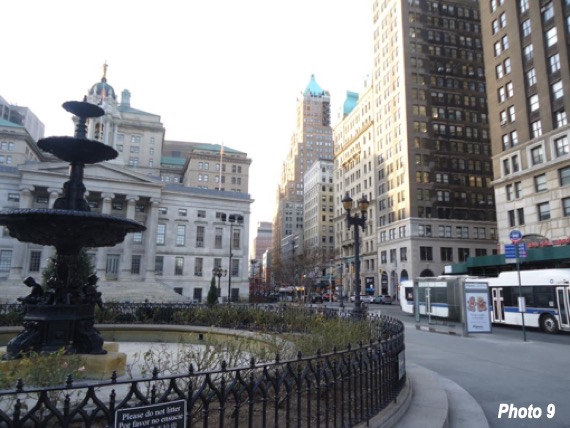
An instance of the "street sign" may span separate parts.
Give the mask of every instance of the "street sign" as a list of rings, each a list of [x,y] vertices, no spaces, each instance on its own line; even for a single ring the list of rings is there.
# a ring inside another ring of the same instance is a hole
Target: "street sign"
[[[527,257],[526,244],[524,243],[520,243],[518,244],[506,244],[505,247],[505,258],[508,259],[516,259],[517,257],[517,248],[518,250],[518,256],[519,258],[523,258]]]
[[[522,239],[522,233],[517,229],[513,229],[509,234],[509,239],[515,244],[521,241]]]

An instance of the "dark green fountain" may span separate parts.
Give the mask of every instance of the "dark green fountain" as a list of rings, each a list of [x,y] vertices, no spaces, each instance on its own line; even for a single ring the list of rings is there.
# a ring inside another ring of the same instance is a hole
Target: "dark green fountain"
[[[101,294],[96,291],[97,276],[91,275],[87,281],[81,277],[79,267],[79,255],[82,249],[112,246],[123,241],[127,233],[144,231],[145,227],[136,221],[92,212],[84,196],[86,191],[83,181],[84,168],[86,164],[93,164],[116,158],[119,154],[113,148],[100,142],[86,138],[87,120],[105,115],[103,109],[91,103],[70,101],[63,104],[63,108],[76,116],[75,137],[51,137],[40,140],[37,144],[40,149],[70,163],[69,180],[63,184],[63,196],[55,201],[51,209],[26,209],[0,211],[0,225],[6,226],[11,236],[20,241],[55,247],[56,251],[53,276],[49,279],[44,289],[31,277],[23,282],[32,289],[30,294],[19,299],[25,307],[24,330],[10,341],[3,359],[16,359],[30,352],[54,352],[63,348],[68,354],[104,354],[103,340],[95,325],[95,306],[101,303]]]

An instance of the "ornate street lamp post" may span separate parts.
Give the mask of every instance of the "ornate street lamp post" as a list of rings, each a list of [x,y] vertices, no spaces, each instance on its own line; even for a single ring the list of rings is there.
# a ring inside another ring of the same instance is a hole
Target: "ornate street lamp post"
[[[342,201],[343,206],[346,211],[346,215],[348,230],[352,226],[354,226],[354,237],[355,277],[355,299],[353,311],[353,315],[357,318],[362,318],[363,313],[360,295],[361,291],[360,282],[360,243],[359,226],[364,230],[366,219],[366,212],[369,206],[369,202],[364,194],[358,202],[358,208],[361,214],[360,215],[356,214],[351,216],[350,212],[352,208],[353,200],[349,195],[347,191]]]
[[[232,250],[232,244],[234,239],[233,232],[233,227],[235,222],[238,225],[242,225],[244,221],[244,217],[240,215],[235,214],[231,214],[228,216],[228,220],[230,223],[230,244],[229,251],[230,249],[229,260],[228,285],[228,306],[231,301],[231,280],[233,271],[232,266],[232,259],[233,255]],[[240,238],[241,240],[241,235]]]
[[[220,266],[216,267],[212,270],[212,274],[218,278],[218,285],[217,289],[218,295],[218,299],[221,299],[221,288],[220,283],[222,275],[224,278],[227,274],[227,269],[222,269]]]

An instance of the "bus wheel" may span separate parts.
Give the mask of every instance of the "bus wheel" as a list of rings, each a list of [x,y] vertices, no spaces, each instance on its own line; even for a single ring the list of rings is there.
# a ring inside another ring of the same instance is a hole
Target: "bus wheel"
[[[541,328],[544,332],[548,333],[553,334],[557,333],[559,329],[558,324],[556,320],[553,316],[549,315],[545,315],[541,317],[540,322]]]

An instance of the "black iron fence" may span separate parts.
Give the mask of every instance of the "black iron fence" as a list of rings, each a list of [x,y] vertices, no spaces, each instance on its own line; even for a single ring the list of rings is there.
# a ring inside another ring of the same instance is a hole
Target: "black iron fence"
[[[404,327],[400,321],[387,317],[368,317],[368,325],[378,340],[352,348],[308,357],[298,354],[296,359],[281,361],[278,355],[272,362],[259,364],[253,358],[247,367],[229,368],[224,362],[218,370],[196,372],[191,365],[187,373],[162,377],[157,369],[147,378],[121,380],[114,376],[110,381],[93,383],[77,382],[69,377],[65,385],[46,388],[28,388],[20,381],[14,390],[0,390],[0,427],[110,427],[133,428],[140,426],[169,428],[188,427],[350,427],[370,419],[394,400],[405,382],[405,373],[403,363],[404,341]],[[140,322],[147,322],[150,316],[141,316],[141,308],[152,309],[152,319],[157,313],[168,314],[169,320],[176,319],[177,305],[121,305],[111,309],[121,314],[130,314]],[[314,310],[309,308],[262,307],[258,312],[276,311],[282,314],[287,311]],[[332,311],[319,310],[324,316],[334,316]]]

